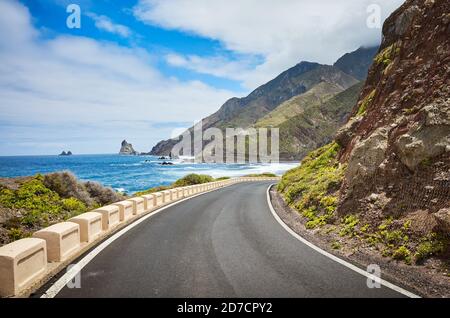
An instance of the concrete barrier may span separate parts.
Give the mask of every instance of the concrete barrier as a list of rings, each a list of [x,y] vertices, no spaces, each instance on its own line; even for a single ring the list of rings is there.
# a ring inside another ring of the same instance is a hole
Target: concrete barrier
[[[95,210],[92,212],[96,212],[101,214],[102,216],[102,231],[106,231],[113,228],[119,224],[120,222],[120,210],[118,206],[113,205],[109,205]]]
[[[156,208],[157,205],[156,200],[156,196],[153,194],[146,194],[148,195],[143,195],[142,198],[144,198],[144,203],[145,211],[150,211]]]
[[[171,201],[175,201],[179,199],[178,196],[178,190],[176,189],[171,189],[169,190],[171,194]]]
[[[130,201],[129,201],[125,200],[127,201],[122,201],[114,204],[114,205],[119,207],[119,211],[120,219],[121,222],[127,221],[129,219],[133,217],[133,203]]]
[[[46,241],[47,255],[48,262],[61,262],[67,259],[80,249],[80,228],[77,223],[69,222],[62,222],[43,229],[33,234],[33,237],[43,239]]]
[[[27,289],[47,273],[47,262],[62,262],[71,258],[81,249],[81,242],[93,243],[102,233],[131,218],[135,215],[150,211],[165,204],[200,193],[220,188],[241,182],[264,181],[277,181],[281,178],[263,177],[239,177],[225,180],[167,190],[133,198],[97,209],[73,218],[68,222],[59,223],[41,230],[33,234],[33,238],[20,240],[4,246],[0,248],[0,297],[15,295]]]
[[[184,187],[179,187],[181,188],[177,188],[178,194],[178,199],[181,199],[185,197],[184,194]]]
[[[133,204],[133,215],[138,215],[142,213],[146,212],[145,199],[142,197],[137,197],[126,200],[130,202]]]
[[[45,240],[34,238],[25,238],[0,247],[0,297],[4,297],[13,296],[30,287],[33,283],[42,278],[46,271],[47,265],[47,253]]]
[[[102,221],[102,214],[97,212],[87,212],[70,219],[68,221],[76,223],[80,226],[80,241],[89,243],[93,241],[101,235],[103,226]]]
[[[164,190],[163,192],[162,190],[163,197],[163,201],[165,204],[171,202],[171,192],[168,190]]]
[[[161,192],[158,192],[154,193],[156,205],[158,207],[164,204],[164,198],[162,193]]]

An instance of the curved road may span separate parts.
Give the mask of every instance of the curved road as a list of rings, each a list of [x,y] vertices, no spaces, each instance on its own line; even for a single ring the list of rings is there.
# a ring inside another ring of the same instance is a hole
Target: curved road
[[[266,191],[270,183],[266,182],[237,184],[205,194],[180,203],[152,216],[126,233],[97,255],[81,272],[81,289],[63,288],[56,297],[401,297],[402,295],[388,288],[370,289],[366,286],[366,278],[322,255],[302,243],[289,234],[274,218],[267,204]]]

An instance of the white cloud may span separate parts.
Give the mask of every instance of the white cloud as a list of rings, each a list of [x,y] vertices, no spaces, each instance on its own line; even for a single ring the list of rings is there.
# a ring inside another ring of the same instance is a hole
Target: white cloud
[[[227,49],[244,54],[257,54],[265,57],[265,62],[246,74],[244,84],[250,88],[269,80],[284,70],[303,60],[314,61],[322,63],[333,63],[338,57],[363,45],[379,44],[381,29],[369,29],[366,24],[368,5],[375,3],[381,6],[383,20],[405,0],[283,0],[279,1],[267,0],[245,0],[237,2],[226,0],[193,0],[189,1],[179,0],[140,0],[134,9],[135,16],[142,21],[169,29],[181,30],[221,41]]]
[[[2,30],[14,30],[14,32],[4,32],[0,38],[0,104],[1,122],[0,129],[3,141],[0,145],[0,153],[32,151],[24,149],[12,149],[11,142],[20,147],[19,143],[67,144],[66,148],[79,153],[117,151],[117,146],[123,138],[127,138],[141,151],[148,151],[153,144],[169,135],[171,128],[153,129],[150,123],[189,122],[217,110],[218,106],[234,94],[229,91],[216,89],[198,81],[182,82],[176,79],[164,77],[151,64],[152,57],[144,50],[137,48],[128,48],[83,37],[69,36],[59,36],[53,39],[41,39],[39,33],[31,24],[31,17],[26,7],[16,1],[2,0],[0,4],[0,26]],[[36,152],[45,151],[36,147]],[[52,149],[56,152],[62,149]]]
[[[109,18],[107,16],[94,14],[95,13],[88,13],[87,15],[93,19],[97,28],[104,31],[115,34],[125,38],[129,37],[132,33],[130,29],[127,26],[115,23]]]
[[[203,57],[196,55],[189,55],[185,56],[178,54],[173,53],[166,55],[166,61],[170,66],[181,67],[201,73],[229,79],[242,81],[246,79],[245,74],[252,71],[251,66],[255,63],[252,60],[243,58],[235,61],[219,56],[207,57]]]

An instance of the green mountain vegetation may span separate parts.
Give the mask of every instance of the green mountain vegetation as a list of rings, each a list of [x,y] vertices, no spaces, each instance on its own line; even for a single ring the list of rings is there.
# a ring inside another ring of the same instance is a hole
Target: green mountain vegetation
[[[279,126],[280,132],[280,154],[281,158],[291,160],[303,158],[311,149],[314,149],[330,142],[338,129],[344,124],[352,110],[358,99],[363,83],[361,82],[336,95],[322,103],[308,103],[300,114],[292,117],[284,122]]]
[[[356,101],[360,86],[355,86],[367,71],[373,57],[372,53],[376,48],[367,49],[361,48],[354,52],[347,54],[336,62],[334,66],[306,62],[302,62],[281,74],[271,81],[259,87],[246,97],[242,98],[233,98],[228,101],[215,113],[203,119],[203,130],[213,127],[221,129],[229,128],[270,127],[279,127],[281,136],[281,160],[288,160],[299,159],[308,151],[331,140],[338,127],[342,124],[352,107],[351,103]],[[176,138],[162,141],[153,147],[150,154],[161,156],[169,155],[173,147],[179,142],[180,138]],[[347,90],[348,91],[331,102],[334,97]],[[351,86],[354,90],[348,90]]]
[[[335,84],[325,82],[321,82],[305,93],[298,95],[283,103],[271,112],[256,122],[257,123],[253,126],[257,128],[262,127],[278,127],[283,123],[291,118],[304,112],[306,108],[317,106],[328,100],[336,94],[343,90]]]

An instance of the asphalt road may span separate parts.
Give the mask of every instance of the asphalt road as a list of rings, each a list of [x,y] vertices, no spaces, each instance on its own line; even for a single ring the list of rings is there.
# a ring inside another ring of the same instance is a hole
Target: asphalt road
[[[146,220],[116,240],[91,261],[81,272],[81,289],[63,288],[56,297],[403,297],[398,293],[388,288],[368,289],[365,277],[320,254],[291,236],[274,218],[269,209],[266,198],[267,182],[238,184],[199,196],[176,205]]]

